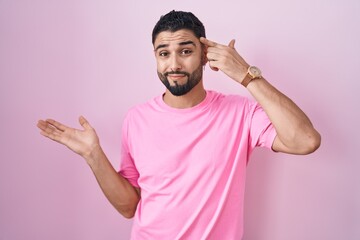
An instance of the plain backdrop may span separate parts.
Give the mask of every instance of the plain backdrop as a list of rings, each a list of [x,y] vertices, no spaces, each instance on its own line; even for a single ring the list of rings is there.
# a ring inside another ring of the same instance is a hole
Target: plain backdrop
[[[115,168],[119,167],[120,131],[124,115],[129,108],[162,93],[164,88],[158,79],[151,41],[151,31],[160,16],[173,9],[190,11],[199,17],[206,27],[208,39],[227,45],[232,38],[236,39],[236,49],[249,63],[260,67],[269,81],[291,98],[305,111],[322,135],[322,145],[316,153],[306,156],[297,156],[275,153],[262,149],[255,151],[248,166],[245,205],[245,240],[360,240],[359,133],[360,114],[359,110],[360,26],[360,2],[356,0],[311,0],[195,1],[191,0],[175,1],[25,0],[0,0],[0,240],[61,240],[65,239],[110,240],[129,240],[131,223],[116,212],[103,195],[90,169],[82,159],[64,147],[41,136],[36,126],[37,120],[51,117],[73,127],[79,127],[78,116],[83,114],[96,129],[104,149]],[[206,66],[204,79],[207,89],[250,96],[246,90],[220,72],[213,72]]]

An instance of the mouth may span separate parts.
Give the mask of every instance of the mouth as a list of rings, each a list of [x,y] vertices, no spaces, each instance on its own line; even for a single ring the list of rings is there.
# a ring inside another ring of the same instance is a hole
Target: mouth
[[[172,80],[175,81],[183,79],[185,77],[189,77],[189,74],[187,72],[179,71],[175,71],[171,72],[168,72],[164,74],[167,78]]]
[[[186,76],[185,74],[168,74],[168,78],[170,78],[174,80],[180,79]]]

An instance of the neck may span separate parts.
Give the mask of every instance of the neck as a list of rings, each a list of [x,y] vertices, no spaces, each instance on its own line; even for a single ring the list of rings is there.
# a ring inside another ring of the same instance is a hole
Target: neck
[[[186,94],[181,96],[177,96],[173,95],[167,89],[163,97],[163,99],[166,104],[171,107],[176,108],[182,109],[189,108],[193,107],[200,103],[204,100],[206,96],[206,92],[203,86],[203,82],[201,80],[191,91]]]

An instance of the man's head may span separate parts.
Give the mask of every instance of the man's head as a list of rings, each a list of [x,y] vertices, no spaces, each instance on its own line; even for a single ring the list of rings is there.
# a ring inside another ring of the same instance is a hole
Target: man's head
[[[165,31],[175,32],[182,29],[186,29],[192,31],[195,36],[199,39],[202,37],[206,38],[205,29],[202,23],[193,13],[189,12],[177,11],[174,10],[162,16],[156,24],[153,30],[152,35],[152,43],[154,44],[156,38],[159,33]]]
[[[202,79],[202,67],[206,62],[205,54],[203,45],[199,41],[200,37],[205,37],[205,30],[203,25],[196,16],[189,12],[172,11],[161,17],[153,29],[152,40],[154,46],[154,50],[157,62],[157,71],[160,79],[166,87],[173,95],[178,96],[184,95],[193,89]]]

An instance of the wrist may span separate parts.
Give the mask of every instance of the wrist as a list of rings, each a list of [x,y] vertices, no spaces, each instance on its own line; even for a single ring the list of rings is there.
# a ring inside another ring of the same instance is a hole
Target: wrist
[[[87,163],[91,166],[98,162],[102,155],[104,155],[104,153],[100,145],[99,144],[95,144],[95,145],[91,147],[89,151],[85,154],[83,156]]]
[[[253,79],[249,76],[251,75],[247,74],[245,76],[240,83],[241,83],[241,85],[245,87],[246,89],[248,85]]]
[[[244,78],[242,79],[241,84],[246,88],[250,82],[256,79],[260,79],[262,78],[262,74],[260,69],[258,67],[254,66],[249,66],[247,70],[247,72]]]

